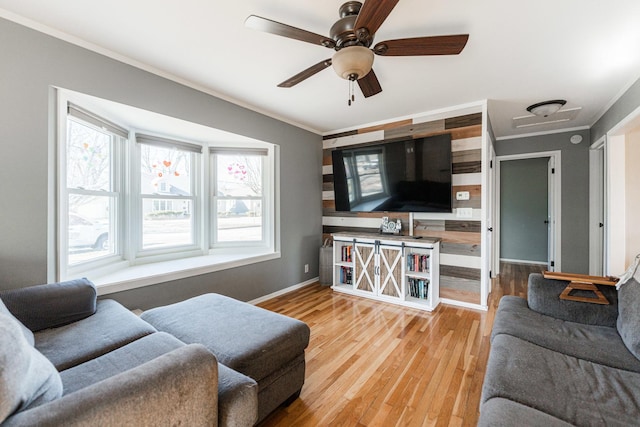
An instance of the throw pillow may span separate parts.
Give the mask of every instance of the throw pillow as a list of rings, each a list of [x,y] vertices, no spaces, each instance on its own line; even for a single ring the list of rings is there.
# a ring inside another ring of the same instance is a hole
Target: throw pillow
[[[63,392],[61,377],[50,361],[28,343],[16,320],[0,312],[0,424],[8,417],[17,412],[60,398]]]
[[[636,358],[640,359],[640,285],[636,274],[625,282],[618,291],[618,310],[617,329],[625,345],[628,349]]]
[[[19,325],[21,329],[24,336],[31,346],[33,346],[35,342],[34,336],[32,331],[22,324],[8,309],[0,298],[0,313],[8,316],[14,319]]]
[[[619,278],[619,280],[616,286],[616,288],[618,291],[623,284],[624,284],[635,275],[637,271],[640,264],[640,253],[635,258],[633,263],[629,267]]]

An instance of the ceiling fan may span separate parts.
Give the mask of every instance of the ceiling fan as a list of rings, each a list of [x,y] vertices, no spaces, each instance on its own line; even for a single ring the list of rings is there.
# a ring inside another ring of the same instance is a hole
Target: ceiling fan
[[[331,58],[322,61],[304,70],[279,84],[278,87],[291,87],[332,65],[339,76],[350,81],[350,89],[349,106],[353,100],[353,82],[357,81],[364,96],[369,97],[379,93],[383,90],[372,68],[374,55],[387,56],[455,55],[460,53],[466,45],[469,35],[467,34],[408,38],[383,41],[372,46],[375,34],[399,0],[367,0],[364,4],[358,1],[348,1],[339,8],[340,19],[333,24],[328,37],[251,14],[245,21],[246,27],[322,46],[336,51]]]

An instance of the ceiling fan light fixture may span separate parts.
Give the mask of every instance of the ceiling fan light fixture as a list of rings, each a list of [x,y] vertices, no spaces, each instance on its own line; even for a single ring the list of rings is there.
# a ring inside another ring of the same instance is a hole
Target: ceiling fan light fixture
[[[556,113],[562,107],[566,104],[567,100],[558,99],[556,100],[551,100],[537,103],[531,105],[527,107],[527,111],[537,116],[547,117],[552,114]]]
[[[374,59],[374,53],[370,49],[363,46],[348,46],[337,51],[332,58],[332,66],[337,75],[343,79],[350,80],[359,79],[365,76],[371,71]]]

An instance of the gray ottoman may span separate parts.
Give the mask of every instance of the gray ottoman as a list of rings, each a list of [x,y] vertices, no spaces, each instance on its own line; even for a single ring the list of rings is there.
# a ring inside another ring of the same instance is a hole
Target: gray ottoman
[[[308,346],[310,334],[309,327],[301,321],[217,294],[205,294],[178,303],[149,310],[143,313],[141,317],[160,331],[168,332],[186,343],[201,343],[215,354],[220,363],[253,379],[258,383],[258,421],[262,420],[271,412],[284,403],[289,403],[297,398],[304,382],[305,368],[304,350]]]

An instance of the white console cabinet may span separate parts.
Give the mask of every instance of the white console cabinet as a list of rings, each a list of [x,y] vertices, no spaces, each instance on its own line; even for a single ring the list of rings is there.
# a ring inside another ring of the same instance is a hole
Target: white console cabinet
[[[439,239],[416,239],[412,237],[374,234],[335,233],[333,237],[334,241],[333,274],[333,290],[431,311],[439,304]]]

